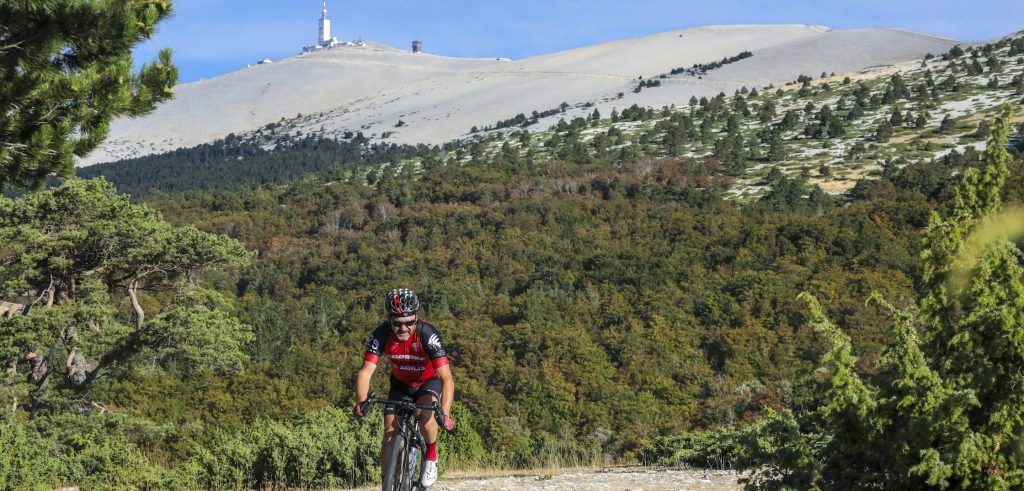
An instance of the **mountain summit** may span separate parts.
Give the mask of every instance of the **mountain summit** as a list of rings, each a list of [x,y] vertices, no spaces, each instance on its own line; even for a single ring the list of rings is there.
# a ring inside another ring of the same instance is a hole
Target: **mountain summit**
[[[859,29],[837,30],[812,25],[739,25],[698,27],[628,39],[518,60],[456,58],[405,51],[374,43],[305,53],[272,63],[255,65],[222,76],[177,86],[176,97],[145,118],[120,120],[113,123],[110,138],[80,165],[137,157],[192,146],[286,121],[290,131],[335,136],[348,132],[362,132],[368,137],[399,143],[440,143],[465,136],[475,127],[484,127],[520,114],[540,114],[560,106],[569,112],[543,119],[537,128],[545,129],[562,117],[582,115],[597,109],[604,113],[636,104],[643,106],[685,105],[689,98],[789,82],[801,75],[850,72],[868,67],[893,64],[948,50],[957,40],[894,29]]]

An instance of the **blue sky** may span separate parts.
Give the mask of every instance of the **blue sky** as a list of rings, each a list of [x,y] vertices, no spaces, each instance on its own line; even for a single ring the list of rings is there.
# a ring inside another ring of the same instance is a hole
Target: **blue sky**
[[[968,41],[982,41],[1024,29],[1024,0],[955,1],[847,0],[758,0],[750,1],[728,0],[532,0],[502,1],[436,0],[432,1],[384,0],[373,1],[327,0],[333,35],[345,41],[360,38],[407,49],[413,39],[422,40],[425,51],[446,56],[523,58],[608,41],[709,24],[819,24],[835,28],[896,27]],[[174,16],[163,23],[154,39],[136,48],[136,63],[151,61],[161,47],[173,48],[183,83],[227,73],[264,58],[277,59],[293,55],[316,38],[322,0],[174,0]]]

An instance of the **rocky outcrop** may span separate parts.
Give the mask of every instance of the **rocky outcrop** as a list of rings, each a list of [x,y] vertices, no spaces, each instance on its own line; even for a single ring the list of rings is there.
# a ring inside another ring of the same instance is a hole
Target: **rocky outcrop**
[[[25,306],[21,304],[8,302],[4,301],[0,301],[0,316],[7,317],[11,317],[15,315],[19,315],[23,313],[25,309]]]

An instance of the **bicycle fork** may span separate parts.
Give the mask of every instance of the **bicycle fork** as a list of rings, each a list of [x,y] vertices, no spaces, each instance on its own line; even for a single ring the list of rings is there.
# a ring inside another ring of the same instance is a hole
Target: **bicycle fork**
[[[408,461],[407,478],[409,482],[414,483],[418,485],[420,481],[415,474],[418,452],[418,448],[414,445],[409,448],[408,453]]]
[[[421,453],[423,449],[424,440],[420,432],[418,425],[415,425],[412,429],[408,444],[408,456],[409,462],[408,477],[410,482],[414,483],[415,489],[419,489],[420,484],[422,480],[422,474],[424,470]],[[419,468],[419,475],[416,475],[416,468]]]

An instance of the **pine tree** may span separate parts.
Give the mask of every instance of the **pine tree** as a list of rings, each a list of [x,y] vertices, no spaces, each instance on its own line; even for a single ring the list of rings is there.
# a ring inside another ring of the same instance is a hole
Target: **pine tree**
[[[738,131],[727,134],[716,141],[714,147],[713,153],[714,157],[720,161],[728,174],[736,176],[740,175],[746,170],[747,162],[746,146],[742,136]]]
[[[980,75],[984,73],[984,69],[979,60],[975,58],[968,67],[966,71],[969,76],[973,76]]]
[[[785,113],[780,124],[780,129],[788,131],[794,129],[801,119],[800,114],[797,110],[791,109]]]
[[[933,213],[924,239],[924,297],[921,302],[921,324],[925,327],[924,349],[934,357],[933,365],[960,396],[959,405],[937,412],[932,423],[949,430],[932,448],[921,453],[926,457],[921,464],[931,477],[943,476],[954,486],[978,489],[1020,489],[1024,484],[1024,465],[1017,451],[1024,443],[1019,421],[1024,417],[1024,375],[1018,369],[1024,361],[1024,346],[1018,341],[1024,312],[1021,293],[1024,289],[1024,256],[1013,240],[1022,234],[1019,212],[1000,213],[1001,190],[1009,174],[1010,155],[1006,149],[1012,112],[1011,106],[1005,106],[1002,114],[992,126],[992,134],[985,151],[983,168],[967,168],[955,195],[953,212],[944,219]]]
[[[876,129],[875,134],[875,140],[878,142],[886,142],[892,136],[893,132],[893,128],[892,124],[888,121],[882,121]]]
[[[758,109],[757,115],[758,119],[761,123],[767,123],[771,121],[775,118],[776,112],[776,106],[774,102],[770,100],[768,100],[761,105]]]
[[[889,119],[889,123],[894,127],[897,127],[902,125],[904,121],[901,111],[900,106],[894,107]]]
[[[245,265],[252,257],[238,241],[187,227],[173,227],[147,206],[132,204],[128,196],[118,195],[107,181],[70,179],[58,188],[31,193],[14,201],[0,197],[0,259],[4,273],[0,278],[0,299],[15,299],[24,296],[40,299],[17,316],[0,319],[0,357],[5,367],[22,367],[30,387],[28,411],[39,410],[38,399],[52,405],[63,391],[83,391],[109,367],[130,363],[141,350],[154,350],[154,361],[164,359],[227,370],[239,369],[246,356],[241,348],[251,339],[251,329],[229,314],[228,302],[218,293],[197,287],[195,277],[203,269]],[[0,389],[0,395],[10,408],[12,394]]]
[[[866,147],[863,141],[858,141],[849,149],[847,153],[846,158],[850,160],[855,160],[863,156],[866,152]]]
[[[952,92],[956,92],[960,90],[960,85],[955,76],[954,75],[950,75],[940,83],[939,87],[947,91]]]
[[[171,97],[171,87],[177,82],[178,72],[172,64],[170,50],[162,50],[156,62],[144,66],[139,73],[132,73],[131,48],[153,34],[157,24],[171,14],[171,0],[114,0],[99,2],[88,0],[40,0],[0,2],[0,69],[3,81],[0,85],[0,105],[6,114],[0,124],[0,190],[10,187],[37,188],[53,173],[66,178],[73,173],[74,158],[86,155],[108,135],[110,121],[119,116],[140,116],[152,110],[156,104]]]
[[[734,112],[741,114],[745,116],[749,116],[750,112],[745,98],[741,95],[736,95],[733,99],[733,106],[732,108]]]
[[[873,376],[858,373],[849,336],[829,321],[822,307],[807,293],[800,295],[809,305],[811,324],[827,343],[819,372],[828,376],[822,405],[806,415],[770,412],[749,432],[746,467],[754,472],[749,482],[754,489],[949,489],[1008,490],[1024,488],[1024,461],[1020,456],[1024,435],[1021,430],[1024,419],[1024,343],[1024,254],[1016,243],[1024,233],[1021,211],[1000,212],[1001,191],[1010,173],[1010,156],[1006,147],[1013,110],[1007,105],[993,127],[981,168],[967,167],[956,190],[951,212],[945,217],[933,212],[924,235],[922,293],[915,313],[900,311],[876,294],[870,299],[893,316],[894,327]]]
[[[974,136],[980,139],[987,139],[991,134],[991,128],[987,120],[980,121],[976,130]]]
[[[927,125],[928,120],[926,115],[924,111],[918,113],[914,122],[914,127],[918,129],[923,128]]]
[[[942,133],[947,133],[955,129],[955,124],[953,120],[948,113],[946,114],[940,124],[939,131]]]

